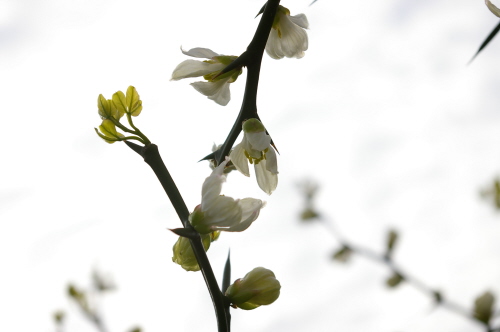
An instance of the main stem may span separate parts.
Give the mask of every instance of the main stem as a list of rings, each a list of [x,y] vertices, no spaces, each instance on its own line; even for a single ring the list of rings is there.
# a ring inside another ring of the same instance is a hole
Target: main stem
[[[244,95],[242,105],[239,113],[230,132],[221,148],[213,154],[219,165],[229,153],[242,129],[242,121],[252,118],[259,118],[257,111],[257,102],[256,104],[261,64],[264,51],[280,1],[281,0],[269,0],[266,5],[260,22],[252,40],[244,53],[239,56],[234,62],[223,70],[228,71],[238,67],[247,66],[247,76]]]
[[[185,228],[192,229],[189,219],[189,211],[179,191],[167,169],[160,155],[156,145],[153,144],[142,147],[139,153],[143,156],[144,160],[153,170],[169,198]],[[195,231],[196,236],[190,240],[191,245],[207,286],[215,309],[219,332],[230,332],[229,319],[225,309],[224,298],[221,292],[202,243],[201,238]],[[126,142],[128,146],[137,152],[137,145],[133,146],[132,143]]]

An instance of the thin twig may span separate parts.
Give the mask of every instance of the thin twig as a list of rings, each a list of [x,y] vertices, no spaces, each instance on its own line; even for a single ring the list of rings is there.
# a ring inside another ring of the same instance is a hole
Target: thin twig
[[[480,323],[486,326],[488,332],[496,331],[500,332],[500,328],[495,328],[493,329],[483,322],[476,319],[469,310],[458,304],[451,301],[443,296],[442,293],[436,290],[409,274],[394,262],[392,258],[386,256],[378,253],[370,249],[353,244],[344,238],[338,230],[332,220],[327,220],[322,216],[318,218],[321,223],[333,236],[341,245],[349,248],[352,252],[376,262],[387,266],[392,272],[403,277],[404,281],[411,285],[422,293],[432,298],[435,303],[443,307],[456,314]]]

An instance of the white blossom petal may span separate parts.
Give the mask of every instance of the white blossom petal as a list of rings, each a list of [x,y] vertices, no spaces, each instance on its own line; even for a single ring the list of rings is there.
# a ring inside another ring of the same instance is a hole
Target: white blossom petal
[[[277,27],[271,29],[266,46],[266,51],[271,58],[280,59],[286,56],[290,58],[294,57],[299,59],[305,55],[304,51],[308,50],[308,37],[305,28],[308,28],[309,24],[305,15],[301,14],[294,16],[290,16],[282,12],[278,12],[279,18],[279,22]],[[278,29],[281,34],[278,33]]]
[[[232,225],[241,221],[242,212],[241,208],[238,203],[238,200],[234,200],[233,198],[226,196],[220,195],[211,205],[207,206],[207,211],[202,210],[204,214],[204,218],[203,223],[209,227],[210,227],[212,231],[219,230],[223,230],[220,228],[226,228],[232,226]]]
[[[225,68],[225,65],[218,63],[213,63],[215,64],[194,60],[189,59],[184,61],[177,66],[173,71],[171,80],[178,80],[191,77],[197,77],[205,75]]]
[[[493,4],[490,0],[485,0],[488,8],[492,13],[498,17],[500,17],[500,9]]]
[[[222,189],[222,185],[226,180],[226,176],[223,172],[225,167],[229,160],[228,158],[213,170],[210,176],[206,178],[203,184],[202,189],[202,202],[201,207],[202,211],[208,210],[208,207],[213,205],[215,201],[220,195]]]
[[[209,49],[205,48],[193,48],[188,51],[184,51],[181,46],[181,50],[183,54],[194,57],[201,58],[211,59],[215,57],[220,55],[216,53]]]
[[[307,34],[305,30],[299,26],[295,24],[289,19],[281,19],[280,24],[282,33],[281,40],[281,49],[283,53],[286,57],[292,58],[293,57],[297,58],[301,58],[305,55],[304,51],[308,50],[308,38]]]
[[[277,30],[273,29],[271,29],[270,35],[269,35],[265,50],[270,57],[274,59],[280,59],[284,57],[284,55],[281,49],[281,45],[280,38],[279,38]]]
[[[278,178],[277,174],[274,174],[268,171],[266,165],[266,160],[262,160],[254,167],[258,184],[261,189],[269,195],[276,189],[278,182]]]
[[[302,13],[294,16],[290,16],[289,19],[295,24],[305,29],[307,29],[309,28],[309,24],[307,18],[305,14]]]
[[[273,148],[271,146],[266,154],[266,169],[273,174],[278,174],[277,163],[277,158],[276,153]]]
[[[259,199],[249,198],[243,198],[245,199],[241,199],[238,203],[240,206],[242,210],[242,220],[247,220],[245,219],[253,218],[252,221],[256,220],[259,215],[261,209],[265,206],[265,202]]]
[[[219,105],[226,106],[230,100],[230,93],[228,79],[229,81],[230,77],[229,78],[220,80],[215,82],[195,82],[191,84],[196,90],[206,96],[210,99],[214,101]],[[224,67],[224,65],[220,64]]]
[[[256,220],[259,215],[260,211],[265,204],[260,200],[251,198],[245,198],[238,202],[242,211],[241,222],[237,224],[232,226],[225,231],[236,232],[240,232],[245,230]]]
[[[233,164],[236,168],[239,171],[243,174],[248,177],[250,176],[248,164],[248,160],[245,155],[244,152],[244,148],[241,143],[237,145],[236,145],[230,154],[230,158]]]
[[[253,149],[260,151],[262,151],[270,147],[270,145],[271,139],[269,135],[267,135],[265,131],[261,131],[263,132],[253,133],[246,133],[244,134],[252,148]]]

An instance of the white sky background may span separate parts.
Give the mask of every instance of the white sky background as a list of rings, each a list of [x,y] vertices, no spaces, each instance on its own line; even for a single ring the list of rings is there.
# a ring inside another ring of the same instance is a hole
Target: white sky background
[[[392,291],[383,286],[389,270],[357,256],[346,266],[328,260],[337,243],[320,225],[303,225],[296,219],[302,204],[295,183],[306,176],[322,182],[317,207],[335,220],[341,231],[355,243],[382,250],[387,230],[393,226],[402,233],[395,257],[408,272],[469,308],[475,297],[487,290],[500,294],[500,215],[477,194],[500,173],[500,93],[500,40],[495,40],[470,66],[465,65],[498,21],[479,0],[386,0],[367,2],[320,0],[310,8],[305,0],[282,1],[295,14],[305,12],[310,22],[310,48],[303,59],[273,60],[264,56],[258,100],[259,113],[279,149],[280,185],[270,198],[258,189],[255,179],[231,173],[222,193],[234,197],[258,197],[269,202],[252,228],[240,234],[223,234],[208,252],[217,276],[221,276],[227,250],[231,247],[234,280],[259,265],[273,270],[282,284],[282,293],[277,303],[251,311],[232,310],[234,331],[458,331],[483,331],[480,326],[443,309],[434,310],[431,301],[406,284]],[[185,58],[178,47],[208,47],[219,53],[237,55],[244,51],[259,21],[253,18],[264,2],[252,0],[183,1],[179,2],[88,0],[0,0],[0,81],[3,141],[0,180],[0,324],[5,331],[53,331],[52,311],[70,308],[66,331],[92,331],[65,296],[68,281],[87,287],[93,266],[111,274],[119,288],[100,302],[110,331],[125,331],[138,323],[146,331],[216,331],[216,325],[211,302],[200,273],[188,273],[171,262],[171,248],[177,238],[167,230],[181,225],[152,170],[123,144],[106,145],[92,130],[100,123],[95,101],[100,92],[107,97],[134,84],[143,100],[144,110],[134,123],[157,145],[190,210],[200,202],[202,181],[210,174],[207,164],[196,162],[210,151],[213,142],[221,143],[229,131],[241,105],[245,75],[231,86],[232,101],[224,108],[198,94],[187,81],[169,82],[171,71]]]

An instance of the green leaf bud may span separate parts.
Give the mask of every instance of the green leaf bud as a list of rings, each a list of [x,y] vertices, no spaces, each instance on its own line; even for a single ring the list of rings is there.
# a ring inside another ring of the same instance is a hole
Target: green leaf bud
[[[345,246],[342,247],[333,254],[332,257],[333,259],[343,263],[345,263],[349,260],[352,255],[352,249],[351,249],[347,246],[343,245]]]
[[[272,271],[261,267],[257,267],[245,275],[245,277],[237,280],[227,288],[225,295],[230,301],[234,308],[240,308],[246,310],[251,310],[263,305],[268,305],[274,302],[279,297],[281,285]]]
[[[386,285],[391,288],[393,288],[397,286],[403,281],[404,281],[404,277],[398,273],[396,272],[394,272],[394,274],[386,280]]]
[[[480,296],[476,298],[475,302],[474,311],[474,318],[488,325],[491,318],[493,314],[493,308],[495,300],[494,295],[490,292],[486,292]]]

